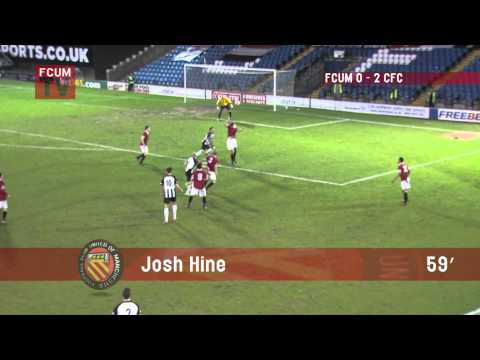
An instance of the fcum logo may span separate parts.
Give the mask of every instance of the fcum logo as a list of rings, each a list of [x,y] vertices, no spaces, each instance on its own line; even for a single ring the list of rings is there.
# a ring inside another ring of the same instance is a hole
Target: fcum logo
[[[112,244],[103,240],[94,240],[87,244],[82,250],[79,260],[79,267],[80,275],[85,284],[97,290],[102,290],[111,287],[120,279],[122,271],[122,266],[120,254],[117,248]]]
[[[75,99],[75,86],[76,68],[72,65],[35,65],[35,91],[36,99]]]

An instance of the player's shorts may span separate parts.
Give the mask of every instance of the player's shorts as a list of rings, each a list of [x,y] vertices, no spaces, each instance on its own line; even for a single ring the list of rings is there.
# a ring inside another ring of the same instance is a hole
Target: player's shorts
[[[191,192],[191,196],[207,197],[206,196],[206,188],[201,189],[197,189],[194,187],[192,187]]]
[[[211,182],[216,182],[217,178],[216,176],[216,172],[210,171],[209,172],[209,180],[213,181]]]
[[[142,154],[147,155],[148,155],[149,150],[147,145],[140,145],[140,149]]]
[[[402,191],[406,191],[410,190],[411,186],[409,178],[408,180],[405,180],[401,181],[400,186],[401,184],[401,189]]]
[[[6,200],[4,201],[0,201],[0,209],[7,210],[8,208],[8,204]]]
[[[221,106],[220,105],[220,109],[224,110],[222,109],[231,110],[232,108],[232,104],[227,104],[229,105]]]
[[[227,137],[227,150],[231,151],[237,148],[237,142],[236,138]]]
[[[189,170],[185,172],[186,180],[188,182],[190,182],[191,181],[192,169]]]
[[[164,198],[164,204],[166,204],[175,203],[176,201],[176,197],[172,197],[170,198]]]

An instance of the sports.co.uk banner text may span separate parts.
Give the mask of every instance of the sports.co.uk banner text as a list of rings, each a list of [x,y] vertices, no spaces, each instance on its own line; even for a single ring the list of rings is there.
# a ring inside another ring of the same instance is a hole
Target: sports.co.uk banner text
[[[61,64],[92,65],[93,63],[93,59],[92,48],[88,46],[67,46],[37,45],[0,45],[0,52],[6,55],[16,62],[34,62],[38,64],[48,64],[52,63]]]

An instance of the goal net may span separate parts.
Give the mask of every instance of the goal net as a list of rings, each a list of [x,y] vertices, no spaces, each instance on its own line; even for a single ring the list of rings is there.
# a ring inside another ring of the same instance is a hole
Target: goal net
[[[189,64],[185,64],[184,69],[184,85],[185,93],[184,102],[187,102],[187,88],[210,90],[212,91],[212,99],[216,99],[219,95],[224,94],[228,95],[236,104],[248,103],[269,105],[273,106],[274,111],[276,111],[277,100],[277,96],[294,96],[296,70],[291,70],[283,71],[274,69],[270,69],[213,65]]]

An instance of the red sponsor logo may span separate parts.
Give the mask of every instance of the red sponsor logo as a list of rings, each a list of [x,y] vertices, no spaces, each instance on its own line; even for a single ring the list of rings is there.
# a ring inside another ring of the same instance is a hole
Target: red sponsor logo
[[[253,104],[257,104],[266,105],[266,97],[265,95],[247,94],[243,94],[243,103]]]
[[[35,95],[36,99],[75,99],[75,88],[76,68],[72,65],[35,65]]]
[[[136,85],[135,86],[135,93],[145,94],[149,94],[150,92],[150,87],[148,85],[144,85],[138,84]]]
[[[240,105],[242,102],[242,95],[241,93],[227,92],[217,91],[213,91],[212,94],[212,98],[213,100],[217,100],[220,96],[226,96],[230,98],[236,105]]]

